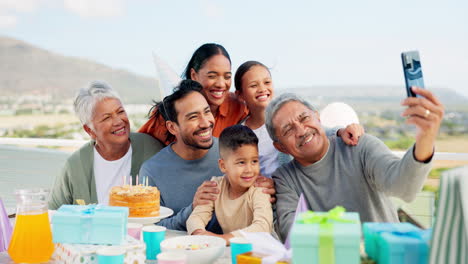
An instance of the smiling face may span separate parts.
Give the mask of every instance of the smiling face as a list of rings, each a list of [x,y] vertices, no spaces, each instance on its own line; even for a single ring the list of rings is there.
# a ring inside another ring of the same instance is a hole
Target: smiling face
[[[239,95],[246,103],[249,109],[265,109],[273,97],[273,93],[274,89],[271,76],[269,71],[264,67],[260,65],[255,65],[250,68],[242,77],[242,91]]]
[[[208,102],[209,105],[216,109],[223,103],[225,99],[228,94],[231,84],[231,77],[232,77],[230,61],[223,54],[218,54],[213,56],[207,60],[204,64],[202,68],[201,67],[197,73],[194,69],[191,69],[191,79],[196,81],[200,83],[203,87],[202,92]]]
[[[193,149],[208,149],[213,145],[212,132],[214,124],[214,119],[209,106],[206,100],[202,94],[198,92],[192,92],[183,98],[175,102],[175,107],[177,114],[177,123],[169,121],[170,123],[168,127],[169,131],[175,135],[177,139],[177,143],[182,142],[187,146]]]
[[[232,188],[239,192],[240,191],[245,191],[253,185],[260,172],[260,166],[259,162],[258,149],[256,145],[242,145],[234,151],[230,150],[225,150],[222,156],[223,156],[219,161],[219,165],[220,169],[227,177]]]
[[[302,166],[307,166],[320,160],[326,153],[328,148],[329,142],[326,136],[325,132],[320,123],[318,112],[313,111],[298,101],[291,101],[284,104],[275,114],[272,121],[278,141],[274,142],[274,146],[280,151],[292,155]]]
[[[127,114],[126,113],[120,100],[112,98],[107,98],[95,104],[93,119],[91,121],[93,129],[92,129],[85,125],[85,129],[92,138],[95,139],[98,145],[110,146],[114,145],[129,144],[129,140],[130,126]]]

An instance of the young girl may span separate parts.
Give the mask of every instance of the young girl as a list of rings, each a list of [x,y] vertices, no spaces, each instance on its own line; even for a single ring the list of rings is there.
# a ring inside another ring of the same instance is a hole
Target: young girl
[[[203,86],[202,94],[204,95],[210,106],[211,111],[215,119],[215,124],[213,130],[213,136],[218,137],[223,129],[229,126],[236,124],[247,116],[247,109],[244,103],[238,100],[237,96],[229,91],[232,82],[231,61],[229,54],[223,46],[213,43],[208,43],[199,47],[193,54],[181,78],[195,80]],[[164,144],[167,145],[175,140],[174,136],[167,132],[164,119],[160,114],[155,104],[151,110],[151,118],[140,128],[138,132],[146,133],[151,135],[156,138]]]
[[[241,123],[252,129],[259,139],[259,151],[261,170],[261,174],[267,177],[271,177],[271,174],[282,164],[286,162],[290,159],[287,155],[281,153],[274,148],[273,143],[267,132],[265,125],[265,109],[272,99],[274,95],[274,87],[270,71],[265,65],[257,61],[248,61],[239,66],[234,78],[235,82],[236,93],[240,99],[244,100],[250,113]],[[326,130],[328,137],[335,136],[341,136],[344,142],[350,145],[356,145],[358,139],[364,132],[363,128],[357,124],[353,124],[343,128]]]

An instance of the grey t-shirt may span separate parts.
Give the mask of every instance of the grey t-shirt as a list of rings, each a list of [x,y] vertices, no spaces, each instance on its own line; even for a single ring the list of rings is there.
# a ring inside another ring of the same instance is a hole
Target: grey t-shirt
[[[161,220],[158,224],[166,227],[170,229],[181,230],[186,230],[186,222],[192,211],[192,202],[197,189],[204,181],[210,180],[213,175],[223,175],[218,166],[219,153],[218,148],[218,140],[213,137],[213,145],[205,156],[199,159],[193,160],[186,160],[177,155],[172,149],[170,144],[145,162],[140,169],[140,176],[149,176],[149,185],[158,187],[161,195],[161,206],[170,207],[174,212],[174,216]]]
[[[294,160],[277,169],[273,174],[277,193],[277,202],[276,207],[278,230],[284,241],[291,227],[300,193],[303,193],[309,209],[316,211],[327,211],[338,205],[345,207],[347,211],[360,213],[361,222],[398,222],[397,213],[388,196],[399,197],[406,201],[413,200],[422,187],[425,180],[431,168],[431,163],[422,163],[415,160],[413,154],[414,146],[407,151],[403,158],[398,158],[385,146],[383,142],[373,136],[366,134],[361,137],[357,146],[349,146],[344,143],[341,138],[334,137],[330,138],[330,146],[325,156],[319,161],[311,165],[304,167]]]

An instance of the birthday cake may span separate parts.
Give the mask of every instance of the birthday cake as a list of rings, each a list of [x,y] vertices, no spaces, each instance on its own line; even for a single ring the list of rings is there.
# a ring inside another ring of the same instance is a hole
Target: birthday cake
[[[160,212],[160,193],[157,187],[150,186],[136,185],[124,185],[122,186],[115,186],[110,190],[109,205],[112,206],[121,206],[129,208],[129,217],[150,217],[159,216]]]

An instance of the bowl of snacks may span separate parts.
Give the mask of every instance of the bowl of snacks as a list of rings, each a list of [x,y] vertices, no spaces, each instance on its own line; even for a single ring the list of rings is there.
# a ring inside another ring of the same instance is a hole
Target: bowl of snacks
[[[179,254],[185,254],[188,260],[187,264],[208,264],[212,263],[216,260],[224,255],[226,245],[226,241],[224,239],[213,236],[194,235],[192,236],[181,236],[168,239],[164,240],[160,244],[162,252],[173,252]]]

